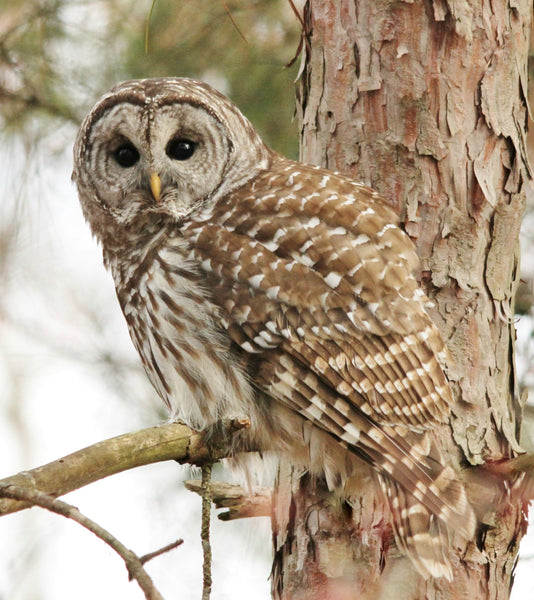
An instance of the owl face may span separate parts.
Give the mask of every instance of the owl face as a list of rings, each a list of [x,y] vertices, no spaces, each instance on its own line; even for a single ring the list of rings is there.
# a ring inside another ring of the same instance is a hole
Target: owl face
[[[102,221],[111,220],[110,226],[130,225],[138,219],[145,220],[152,215],[165,215],[177,221],[202,208],[211,200],[240,186],[265,166],[268,151],[250,124],[231,102],[206,84],[187,79],[170,78],[126,82],[115,87],[97,103],[82,125],[75,146],[73,177],[77,184],[84,212],[96,235],[100,238]]]

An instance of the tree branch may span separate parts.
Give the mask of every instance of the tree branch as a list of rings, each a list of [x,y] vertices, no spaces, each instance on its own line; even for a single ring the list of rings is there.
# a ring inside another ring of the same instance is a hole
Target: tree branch
[[[201,495],[202,499],[201,536],[202,549],[203,553],[203,583],[202,600],[210,600],[212,585],[212,552],[210,540],[211,504],[211,484],[212,464],[202,466],[202,479],[201,483],[202,491]]]
[[[229,510],[223,512],[218,515],[219,519],[224,521],[261,516],[271,516],[272,498],[272,489],[262,487],[247,491],[240,485],[217,481],[212,481],[210,485],[210,493],[211,499],[216,508],[228,508]],[[196,480],[189,480],[184,482],[185,487],[189,490],[202,496],[202,485],[200,481]]]
[[[47,464],[28,471],[24,471],[0,481],[2,487],[13,485],[45,493],[55,498],[106,477],[135,467],[168,460],[175,460],[182,463],[202,464],[206,462],[213,462],[228,455],[229,447],[228,438],[238,430],[248,426],[248,420],[233,420],[222,424],[222,428],[210,438],[209,445],[204,441],[204,436],[179,423],[168,423],[115,437],[102,441]],[[30,507],[32,502],[3,497],[0,501],[0,516]]]
[[[0,495],[17,502],[39,506],[60,515],[73,520],[93,533],[112,548],[125,562],[130,579],[135,579],[144,593],[147,600],[164,600],[154,585],[152,580],[143,567],[141,559],[133,552],[124,546],[121,542],[105,529],[84,515],[75,507],[38,490],[10,484],[0,484]]]
[[[111,475],[136,467],[168,460],[200,465],[214,462],[229,455],[231,445],[228,440],[235,432],[248,426],[249,422],[245,419],[236,419],[221,424],[206,442],[204,434],[196,432],[181,423],[168,423],[115,437],[102,441],[45,465],[0,480],[0,488],[12,485],[44,493],[55,498]],[[534,498],[534,454],[524,454],[516,458],[466,469],[462,474],[470,501],[477,509],[477,514],[482,521],[488,520],[503,502],[503,498],[518,494],[524,502]],[[229,520],[259,516],[269,516],[271,512],[271,490],[261,488],[248,491],[239,486],[221,482],[211,482],[211,497],[216,507],[230,509],[218,515],[220,520]],[[5,497],[0,499],[0,516],[28,508],[33,503],[23,500]],[[201,482],[189,481],[185,485],[191,491],[200,493]]]
[[[147,562],[168,552],[183,544],[183,539],[179,539],[155,551],[146,554],[140,557],[139,559],[143,565]]]

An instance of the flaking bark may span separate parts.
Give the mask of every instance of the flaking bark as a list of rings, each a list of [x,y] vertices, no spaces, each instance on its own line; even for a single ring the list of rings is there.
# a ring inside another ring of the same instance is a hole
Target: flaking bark
[[[297,111],[301,134],[301,159],[349,174],[380,191],[399,213],[401,224],[416,243],[421,262],[420,283],[436,305],[432,313],[456,361],[446,369],[457,398],[450,427],[438,432],[451,464],[478,464],[510,457],[517,453],[521,410],[513,361],[513,297],[518,276],[518,233],[525,202],[525,188],[531,176],[526,153],[526,74],[531,5],[527,0],[503,2],[455,0],[417,0],[410,2],[387,0],[307,0],[304,13],[308,51],[299,85]],[[368,470],[362,468],[361,502],[351,507],[337,506],[318,484],[296,469],[282,465],[275,497],[273,589],[274,598],[402,598],[406,600],[464,597],[502,599],[509,598],[512,570],[526,525],[522,500],[506,501],[496,507],[490,524],[483,524],[465,556],[458,555],[455,581],[422,581],[390,547],[389,514]]]

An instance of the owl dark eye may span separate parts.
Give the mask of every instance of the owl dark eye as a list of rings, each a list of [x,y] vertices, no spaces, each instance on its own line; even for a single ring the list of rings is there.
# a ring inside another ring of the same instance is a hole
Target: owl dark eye
[[[196,144],[190,140],[184,139],[171,139],[167,145],[166,150],[166,154],[171,158],[177,160],[183,161],[188,159],[195,153]]]
[[[136,163],[137,163],[140,157],[138,150],[130,143],[124,143],[116,149],[113,153],[114,158],[121,167],[128,168],[132,167]]]

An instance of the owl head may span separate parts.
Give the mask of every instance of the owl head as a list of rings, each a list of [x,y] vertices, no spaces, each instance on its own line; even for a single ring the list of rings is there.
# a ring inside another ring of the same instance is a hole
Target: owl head
[[[142,229],[162,219],[180,220],[247,182],[268,165],[270,152],[252,126],[231,101],[206,83],[184,78],[162,78],[128,81],[118,84],[100,99],[83,122],[75,142],[73,179],[76,183],[85,217],[90,223],[93,232],[103,243],[112,231],[115,236],[122,230]]]

